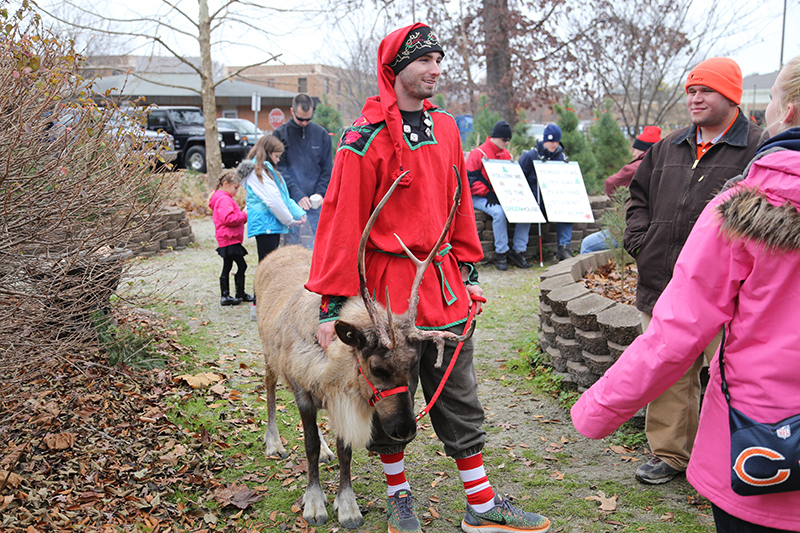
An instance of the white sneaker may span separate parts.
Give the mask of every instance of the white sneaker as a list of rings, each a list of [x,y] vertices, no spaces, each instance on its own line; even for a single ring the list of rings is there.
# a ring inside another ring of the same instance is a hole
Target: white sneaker
[[[257,317],[256,306],[254,303],[251,307],[250,312],[250,321],[253,322],[257,321]]]

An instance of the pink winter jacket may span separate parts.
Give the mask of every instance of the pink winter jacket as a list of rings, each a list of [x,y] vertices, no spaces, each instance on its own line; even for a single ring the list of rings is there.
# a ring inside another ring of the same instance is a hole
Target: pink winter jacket
[[[767,154],[753,163],[747,178],[709,203],[696,223],[677,262],[673,278],[655,305],[653,318],[646,332],[635,340],[608,372],[583,395],[571,410],[575,428],[589,438],[605,437],[681,377],[724,324],[726,328],[725,365],[732,406],[759,422],[773,423],[800,412],[800,213],[800,152],[786,150]],[[739,496],[731,490],[730,435],[727,404],[720,388],[718,354],[711,363],[709,382],[700,417],[699,429],[687,472],[688,480],[702,495],[733,516],[768,527],[800,532],[800,491],[761,496]]]
[[[241,211],[238,205],[232,196],[228,193],[219,189],[214,192],[209,200],[209,206],[212,210],[212,217],[215,228],[215,234],[219,247],[225,247],[234,244],[239,244],[243,242],[244,230],[244,226],[247,221],[247,213]]]

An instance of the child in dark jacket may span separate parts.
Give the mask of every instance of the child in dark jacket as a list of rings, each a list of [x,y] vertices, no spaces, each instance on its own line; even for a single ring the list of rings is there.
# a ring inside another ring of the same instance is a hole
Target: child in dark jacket
[[[240,186],[236,172],[232,170],[222,171],[215,190],[209,200],[209,206],[212,210],[215,229],[215,236],[219,246],[216,251],[223,259],[223,268],[220,278],[221,306],[239,305],[242,301],[251,302],[255,299],[244,291],[247,265],[244,256],[248,253],[242,245],[244,232],[244,226],[247,221],[247,213],[241,211],[237,203],[233,198]],[[234,297],[230,296],[229,277],[234,261],[237,265],[237,271],[234,276],[236,293]]]

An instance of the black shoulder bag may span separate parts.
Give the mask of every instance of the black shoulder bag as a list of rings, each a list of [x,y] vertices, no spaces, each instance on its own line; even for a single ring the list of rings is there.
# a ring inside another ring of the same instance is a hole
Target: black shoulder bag
[[[723,330],[719,359],[721,382],[721,388],[729,407],[729,419],[731,434],[731,483],[733,491],[741,496],[760,495],[800,490],[800,414],[791,416],[773,424],[765,424],[754,421],[730,405],[730,395],[725,378],[723,355],[725,343],[725,331]]]

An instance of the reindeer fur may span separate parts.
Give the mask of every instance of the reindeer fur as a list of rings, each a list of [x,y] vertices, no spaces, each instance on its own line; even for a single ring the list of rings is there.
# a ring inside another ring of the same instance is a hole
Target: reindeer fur
[[[371,436],[373,418],[375,414],[388,435],[399,440],[410,440],[416,428],[410,393],[406,392],[383,398],[372,407],[367,402],[374,394],[358,371],[359,363],[370,382],[381,391],[408,384],[411,373],[418,360],[413,325],[405,315],[393,317],[393,330],[398,346],[388,350],[380,345],[376,329],[360,297],[351,298],[343,307],[336,325],[337,336],[325,352],[319,345],[316,338],[320,298],[303,287],[310,270],[311,252],[299,245],[277,248],[259,263],[255,278],[259,334],[262,341],[265,360],[264,384],[268,399],[269,427],[264,437],[266,454],[285,457],[286,453],[277,431],[275,391],[277,380],[281,378],[293,392],[303,421],[305,446],[308,460],[309,484],[304,497],[304,519],[316,525],[326,523],[325,497],[319,484],[318,463],[333,457],[316,426],[316,410],[328,409],[332,429],[336,433],[340,472],[339,492],[334,503],[334,510],[339,509],[339,523],[348,528],[359,527],[364,522],[355,500],[350,481],[351,448],[366,446]],[[379,317],[384,329],[388,329],[388,321],[382,308]]]

